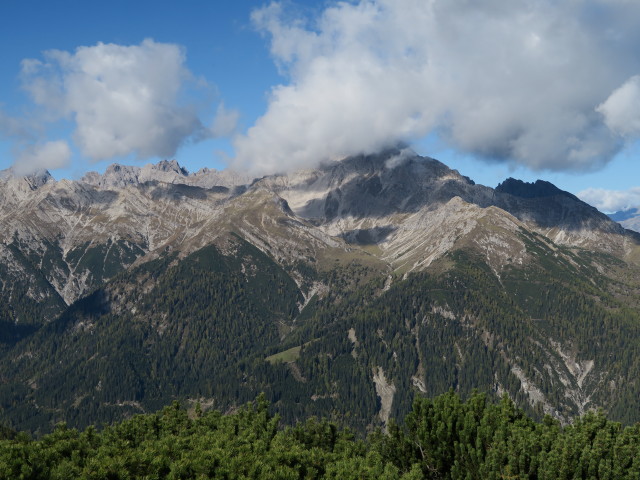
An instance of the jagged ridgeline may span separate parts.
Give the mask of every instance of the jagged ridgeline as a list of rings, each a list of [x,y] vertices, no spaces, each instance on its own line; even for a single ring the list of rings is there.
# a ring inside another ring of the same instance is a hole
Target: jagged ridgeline
[[[545,182],[527,184],[510,178],[494,190],[477,184],[437,161],[391,150],[375,156],[355,157],[314,170],[251,180],[231,172],[200,171],[191,175],[174,161],[141,167],[111,166],[104,175],[90,174],[80,181],[55,181],[45,174],[27,179],[1,175],[0,259],[1,289],[0,417],[9,426],[45,433],[59,420],[80,427],[153,411],[176,399],[228,411],[263,393],[288,424],[318,415],[363,432],[407,415],[415,397],[431,397],[453,389],[466,398],[475,388],[497,397],[506,393],[536,419],[547,413],[565,422],[595,408],[602,408],[611,419],[628,423],[640,421],[639,238],[577,198]]]

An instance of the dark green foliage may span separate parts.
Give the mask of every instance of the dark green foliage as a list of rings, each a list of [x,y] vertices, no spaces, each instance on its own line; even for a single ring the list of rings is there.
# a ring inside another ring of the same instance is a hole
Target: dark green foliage
[[[595,406],[603,406],[609,418],[629,424],[640,420],[640,314],[608,289],[609,285],[591,262],[607,263],[608,257],[554,248],[543,237],[522,231],[523,239],[535,262],[502,270],[499,277],[473,250],[451,252],[429,271],[394,278],[390,288],[385,288],[386,278],[364,264],[338,262],[335,268],[317,273],[309,267],[310,278],[322,281],[329,289],[314,296],[300,313],[303,296],[288,272],[265,254],[235,235],[221,248],[210,246],[181,259],[171,253],[115,276],[109,283],[68,308],[58,319],[11,348],[0,360],[4,380],[0,385],[0,418],[11,426],[44,433],[61,420],[75,427],[125,418],[139,412],[152,411],[176,399],[207,402],[227,411],[263,392],[287,425],[315,416],[337,421],[361,434],[385,423],[380,416],[381,405],[373,377],[381,372],[395,390],[389,416],[402,421],[417,395],[435,396],[453,389],[466,399],[476,388],[496,397],[506,391],[527,414],[540,420],[546,412],[567,420]],[[295,348],[297,353],[277,362],[267,362],[274,354]],[[537,389],[529,393],[522,387],[526,382]],[[574,367],[579,364],[585,375],[579,378]],[[627,287],[621,282],[613,286],[620,292]],[[352,328],[356,342],[347,336]]]
[[[240,239],[235,240],[233,255],[225,256],[213,247],[207,247],[178,262],[174,256],[167,256],[120,275],[106,287],[99,289],[73,305],[61,316],[41,329],[3,361],[3,371],[11,381],[0,385],[1,414],[9,423],[26,429],[47,431],[51,424],[63,420],[74,426],[85,426],[98,420],[109,422],[144,410],[154,410],[176,398],[215,398],[216,404],[226,408],[249,400],[266,387],[264,377],[256,376],[254,364],[264,368],[264,350],[280,341],[279,328],[292,322],[302,298],[295,284],[285,272],[263,253]]]
[[[589,413],[573,425],[564,427],[547,416],[541,423],[534,422],[505,397],[497,404],[488,403],[484,395],[473,394],[467,402],[461,402],[458,396],[450,392],[434,399],[417,399],[403,429],[393,426],[389,436],[380,440],[381,449],[396,466],[405,471],[419,463],[420,469],[427,478],[451,478],[490,479],[496,478],[559,479],[612,479],[635,478],[640,474],[640,462],[636,459],[640,453],[640,425],[624,428],[618,423],[610,422],[600,413]]]
[[[20,243],[16,240],[5,247],[14,265],[10,269],[5,262],[0,263],[0,318],[0,322],[16,324],[16,328],[2,334],[2,342],[11,344],[32,332],[41,325],[54,318],[62,312],[65,306],[64,301],[53,287],[43,272],[44,267],[49,268],[60,267],[56,261],[56,247],[49,243],[44,243],[45,251],[38,254],[21,249]]]
[[[313,419],[282,429],[278,417],[269,413],[269,405],[262,396],[228,416],[215,411],[190,415],[176,402],[156,413],[137,416],[99,431],[90,426],[81,433],[62,424],[39,440],[33,440],[23,433],[0,438],[0,479],[190,479],[194,478],[229,479],[251,478],[262,479],[505,479],[636,479],[640,474],[640,425],[625,428],[608,420],[600,413],[589,413],[573,425],[564,427],[548,417],[538,424],[529,418],[505,396],[497,405],[487,401],[486,396],[475,393],[465,403],[453,392],[431,399],[417,399],[403,426],[392,425],[387,436],[377,431],[364,440],[358,440],[348,431],[331,422]]]
[[[34,250],[28,242],[15,236],[12,242],[6,246],[6,259],[0,265],[0,348],[7,344],[11,345],[33,333],[41,326],[54,319],[63,312],[66,306],[63,299],[53,285],[63,285],[72,269],[78,277],[86,276],[83,281],[92,288],[96,288],[123,270],[144,253],[143,249],[139,246],[124,240],[113,241],[109,239],[106,244],[91,245],[88,243],[65,254],[56,242],[44,239],[36,243],[38,250]],[[16,327],[9,327],[12,322]]]
[[[374,420],[380,406],[372,381],[374,372],[379,366],[396,389],[392,407],[392,417],[401,418],[409,411],[418,379],[427,396],[438,395],[453,388],[465,397],[476,388],[494,393],[499,387],[508,392],[534,417],[541,418],[544,413],[543,405],[528,397],[513,369],[516,364],[521,374],[537,385],[546,402],[554,405],[557,414],[567,418],[579,414],[579,406],[567,400],[568,391],[583,391],[594,403],[582,404],[588,408],[594,404],[606,406],[610,417],[630,424],[639,420],[640,336],[640,315],[614,300],[602,286],[602,277],[574,253],[575,264],[552,260],[553,251],[533,236],[528,242],[537,255],[550,255],[549,259],[526,268],[509,268],[499,280],[482,259],[469,252],[458,251],[448,255],[449,267],[440,274],[418,273],[396,283],[381,294],[381,286],[374,282],[358,290],[329,296],[316,304],[314,314],[305,318],[298,331],[301,341],[316,340],[303,349],[296,363],[306,383],[299,382],[296,394],[317,400],[300,405],[300,400],[281,409],[286,422],[314,414],[343,416],[347,424],[358,431]],[[584,364],[593,361],[594,371],[579,381],[559,352],[560,347]],[[358,346],[347,339],[347,331],[354,329]],[[601,388],[605,382],[615,382],[616,388]],[[306,412],[291,418],[295,411]]]
[[[5,303],[0,303],[0,348],[4,348],[13,345],[23,338],[28,336],[37,330],[37,326],[32,324],[23,324],[16,321],[14,314],[10,306]]]

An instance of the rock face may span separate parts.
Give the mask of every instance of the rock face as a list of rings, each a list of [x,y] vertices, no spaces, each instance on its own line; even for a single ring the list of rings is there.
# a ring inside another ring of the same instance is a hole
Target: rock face
[[[564,195],[576,201],[580,200],[570,193],[562,191],[550,183],[542,180],[538,180],[533,183],[528,183],[512,178],[508,178],[497,186],[495,190],[496,192],[509,194],[516,197],[527,198],[538,198],[551,197],[559,195]]]
[[[179,184],[206,188],[221,187],[232,189],[248,184],[253,179],[247,176],[227,170],[219,171],[205,168],[195,173],[191,174],[175,160],[164,160],[156,164],[148,164],[142,167],[125,166],[116,164],[109,166],[103,175],[96,172],[88,172],[80,181],[99,188],[123,188],[129,185],[136,185],[151,182],[159,182],[171,184]]]
[[[544,235],[557,244],[604,251],[626,259],[636,254],[637,238],[594,208],[547,182],[539,181],[532,185],[510,178],[494,190],[475,183],[434,159],[402,155],[398,152],[388,152],[377,156],[356,157],[315,170],[284,176],[267,177],[256,183],[272,190],[287,201],[293,212],[329,234],[347,239],[351,243],[374,244],[382,248],[384,258],[391,260],[401,250],[406,252],[409,247],[413,258],[425,247],[423,259],[442,254],[473,229],[471,224],[488,215],[503,218],[497,224],[510,223],[512,232],[523,227]],[[418,261],[422,267],[431,263]]]
[[[296,331],[310,332],[303,346],[295,345],[302,360],[318,349],[318,366],[343,354],[331,349],[346,342],[346,359],[336,371],[365,371],[357,388],[371,396],[371,419],[384,422],[408,407],[412,393],[436,393],[435,380],[450,388],[471,388],[479,378],[495,392],[507,392],[531,407],[564,419],[598,405],[616,407],[617,391],[632,399],[634,385],[607,352],[614,340],[601,341],[602,353],[593,354],[565,303],[582,293],[578,322],[589,322],[588,331],[606,336],[596,317],[616,309],[637,307],[636,264],[640,258],[639,235],[624,228],[578,198],[544,181],[529,184],[509,178],[495,189],[480,185],[438,161],[395,149],[375,155],[353,157],[310,170],[253,179],[236,172],[204,169],[190,174],[174,160],[141,167],[112,165],[102,175],[92,171],[78,181],[55,181],[46,171],[26,178],[0,171],[0,325],[7,328],[3,371],[17,371],[8,392],[33,392],[6,402],[39,404],[32,379],[47,372],[47,384],[56,389],[56,372],[45,363],[29,363],[38,348],[56,353],[60,341],[80,356],[94,349],[75,346],[83,334],[115,335],[108,322],[149,326],[141,345],[166,345],[157,351],[185,354],[187,342],[176,335],[177,345],[169,345],[174,302],[166,302],[167,311],[139,312],[139,303],[160,287],[167,300],[171,277],[167,271],[189,258],[189,268],[210,264],[202,248],[223,260],[212,262],[237,288],[251,281],[277,299],[279,288],[265,280],[276,266],[292,305],[266,317],[277,325],[260,346],[269,357]],[[138,393],[95,393],[108,381],[74,369],[98,357],[68,359],[66,377],[81,376],[91,388],[77,393],[69,383],[55,398],[94,398],[101,406],[144,402],[145,369],[171,361],[145,364],[129,379]],[[292,363],[288,367],[316,405],[356,398],[342,378],[316,379],[317,370]],[[364,285],[371,298],[353,307],[353,318],[330,308]],[[633,339],[635,324],[623,314],[610,324]],[[371,332],[369,305],[378,305],[374,312],[392,310]],[[106,349],[99,356],[114,372],[123,367]],[[260,369],[244,375],[260,387],[289,389],[257,381]],[[59,339],[51,341],[44,326],[51,325]],[[178,390],[171,394],[202,394],[200,385],[193,392]],[[313,314],[315,310],[321,325],[309,327]],[[329,342],[333,330],[341,332],[339,341]],[[181,336],[198,329],[182,325]],[[188,292],[206,302],[202,292]],[[321,323],[342,322],[334,329]],[[229,375],[239,370],[229,362]],[[257,257],[265,271],[256,271]],[[635,357],[629,349],[622,358]],[[52,403],[51,412],[63,408]]]
[[[536,231],[559,245],[592,249],[625,258],[634,258],[638,238],[590,206],[543,180],[530,185],[510,178],[494,189],[478,185],[438,161],[392,150],[373,156],[354,157],[313,170],[253,180],[239,173],[204,169],[191,175],[174,160],[141,167],[110,165],[103,175],[90,171],[79,181],[54,181],[47,171],[19,179],[7,170],[0,175],[0,258],[7,275],[2,288],[10,295],[14,284],[30,284],[26,296],[35,303],[47,298],[58,304],[69,304],[130,265],[151,258],[168,249],[188,253],[217,239],[225,230],[236,230],[284,263],[303,258],[318,249],[335,248],[353,252],[355,248],[377,247],[373,255],[391,271],[420,271],[457,246],[471,243],[485,253],[495,272],[503,269],[507,258],[521,263],[527,260],[524,245],[515,234],[521,229]],[[267,225],[282,214],[286,221]],[[48,320],[58,310],[53,308],[43,319]]]

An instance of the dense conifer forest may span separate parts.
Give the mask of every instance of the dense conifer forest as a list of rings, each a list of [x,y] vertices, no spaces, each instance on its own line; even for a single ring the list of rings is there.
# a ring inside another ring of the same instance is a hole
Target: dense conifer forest
[[[414,395],[437,396],[451,389],[466,397],[476,388],[497,399],[505,391],[532,419],[541,420],[546,413],[566,421],[602,404],[609,419],[632,425],[638,421],[640,352],[638,341],[639,311],[616,298],[613,282],[607,282],[575,253],[565,265],[551,259],[553,252],[527,236],[531,249],[540,249],[540,259],[550,259],[528,269],[507,268],[499,279],[479,255],[462,251],[449,253],[430,271],[396,278],[387,289],[386,278],[372,273],[368,265],[352,262],[325,272],[308,271],[309,282],[319,279],[329,287],[323,296],[317,295],[306,302],[289,274],[268,256],[236,236],[232,253],[208,246],[177,262],[171,253],[120,274],[103,287],[73,304],[59,317],[16,344],[8,337],[0,361],[5,379],[0,384],[0,420],[10,427],[42,435],[64,420],[72,428],[119,421],[134,414],[153,412],[175,400],[190,404],[201,401],[223,411],[231,410],[263,393],[288,426],[315,416],[338,422],[361,434],[392,419],[400,422],[411,409]],[[395,392],[386,417],[381,416],[381,400],[373,377],[381,372]]]
[[[483,394],[473,392],[465,402],[453,391],[431,399],[418,397],[402,425],[392,423],[386,433],[376,429],[361,437],[327,420],[312,418],[292,426],[283,426],[278,415],[273,415],[263,395],[226,416],[217,411],[203,412],[199,405],[188,411],[176,402],[156,413],[139,415],[100,430],[92,426],[81,432],[61,424],[51,433],[37,439],[6,429],[0,432],[0,478],[5,479],[237,479],[423,479],[636,479],[640,477],[640,424],[626,427],[606,419],[602,413],[590,412],[567,427],[548,416],[539,422],[534,421],[505,396],[494,404]]]

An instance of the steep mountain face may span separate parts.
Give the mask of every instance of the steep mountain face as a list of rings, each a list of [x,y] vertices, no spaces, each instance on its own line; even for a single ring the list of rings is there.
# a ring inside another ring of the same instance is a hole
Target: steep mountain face
[[[495,223],[513,232],[522,227],[541,234],[560,245],[585,248],[610,253],[622,258],[636,258],[638,239],[591,206],[545,182],[531,184],[509,179],[494,190],[474,183],[436,160],[417,157],[391,151],[380,156],[354,158],[328,166],[320,170],[267,178],[260,181],[286,200],[295,214],[310,221],[331,235],[343,237],[352,243],[373,244],[381,249],[383,258],[394,266],[412,271],[426,267],[435,259],[451,249],[456,242],[477,237],[476,225],[481,218],[492,217],[485,222]]]
[[[37,430],[63,419],[80,426],[158,407],[175,399],[192,399],[227,410],[264,390],[288,421],[314,414],[332,415],[360,430],[406,413],[414,395],[432,395],[454,388],[466,394],[476,387],[497,394],[507,393],[535,414],[549,413],[565,421],[594,407],[605,407],[616,420],[637,421],[640,371],[638,293],[639,237],[580,200],[544,181],[528,184],[510,178],[494,189],[479,185],[437,161],[398,150],[371,156],[354,157],[313,170],[252,180],[236,173],[202,170],[191,175],[174,161],[140,167],[110,166],[104,174],[88,173],[81,181],[54,181],[47,173],[20,179],[7,172],[0,174],[0,342],[0,404],[5,422]]]
[[[64,181],[56,182],[49,177],[5,178],[0,195],[0,256],[8,273],[3,290],[10,298],[13,294],[10,286],[28,275],[34,290],[27,296],[37,301],[54,297],[68,305],[147,254],[193,240],[206,228],[208,221],[222,213],[224,202],[233,196],[234,182],[239,176],[230,176],[218,186],[206,188],[195,185],[211,183],[212,172],[205,172],[194,180],[174,161],[141,168],[112,165],[103,176],[91,173],[78,182]],[[43,277],[44,285],[35,288],[37,275]],[[55,315],[42,315],[42,321],[51,320]],[[213,175],[218,180],[226,175]]]

